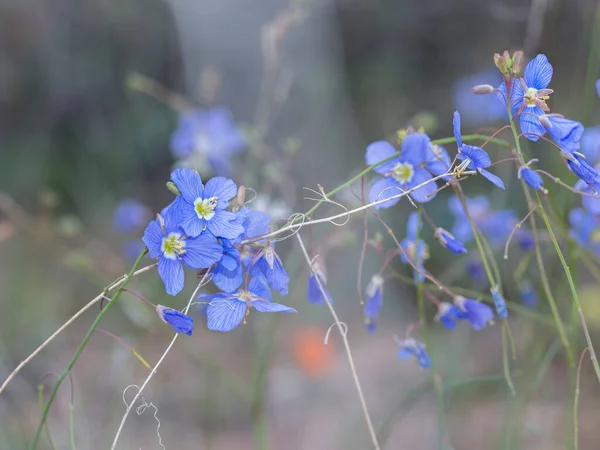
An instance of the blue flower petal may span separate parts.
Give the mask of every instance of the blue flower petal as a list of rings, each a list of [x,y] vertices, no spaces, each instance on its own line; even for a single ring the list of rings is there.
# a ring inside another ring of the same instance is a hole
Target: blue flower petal
[[[474,330],[479,330],[485,327],[488,322],[492,320],[494,316],[492,308],[487,305],[471,299],[465,299],[466,318],[469,322]]]
[[[547,88],[552,78],[553,73],[553,69],[546,56],[542,54],[538,54],[535,58],[528,63],[525,69],[524,78],[527,87],[534,88],[538,90]]]
[[[207,326],[209,330],[225,332],[232,330],[240,324],[244,318],[247,308],[247,306],[245,302],[238,299],[226,298],[216,298],[211,301],[206,310],[207,318]]]
[[[533,189],[538,191],[544,189],[544,185],[542,177],[535,171],[531,169],[525,167],[521,169],[521,176],[524,181]]]
[[[413,348],[407,347],[403,347],[398,351],[397,355],[398,359],[403,360],[407,360],[412,359],[412,358],[417,356],[415,351]]]
[[[437,189],[437,183],[432,181],[411,192],[410,196],[412,197],[414,201],[421,203],[427,202],[435,198],[435,193]],[[407,185],[407,188],[411,189],[424,183],[432,179],[431,174],[425,169],[415,167],[413,177]]]
[[[322,292],[313,273],[311,271],[309,274],[307,286],[307,298],[311,304],[317,304],[322,305],[326,298],[328,302],[333,303],[332,299],[325,286],[325,283],[321,283],[326,296],[325,298]]]
[[[296,310],[287,306],[278,303],[265,301],[254,301],[252,304],[253,308],[260,312],[276,312],[293,313],[297,312]]]
[[[472,161],[475,168],[488,168],[491,164],[491,160],[488,154],[481,148],[468,145],[463,145],[460,151],[461,154],[467,157]],[[473,166],[471,165],[468,167],[473,168]]]
[[[194,322],[193,318],[179,311],[166,307],[162,305],[157,305],[156,309],[157,313],[162,320],[167,323],[178,333],[182,333],[191,336],[194,328]]]
[[[562,117],[550,115],[546,115],[543,123],[551,125],[544,127],[561,150],[570,153],[578,151],[580,147],[580,141],[584,132],[584,128],[581,123]]]
[[[149,254],[151,258],[156,259],[162,255],[162,248],[161,250],[162,241],[165,236],[157,220],[152,220],[148,225],[145,231],[142,239],[148,249]]]
[[[498,187],[502,189],[506,189],[503,182],[499,177],[484,169],[480,168],[478,170],[481,175]]]
[[[370,166],[378,163],[398,153],[398,152],[388,141],[377,141],[372,143],[367,147],[365,156],[366,164]],[[384,175],[389,174],[393,168],[399,161],[399,156],[375,167],[373,170],[377,173]]]
[[[237,239],[244,231],[244,227],[235,221],[236,217],[236,214],[228,211],[220,210],[211,219],[207,221],[207,229],[215,236],[230,239]]]
[[[539,106],[527,106],[519,116],[520,120],[521,131],[526,138],[534,142],[536,142],[539,138],[545,134],[545,130],[537,117],[544,114],[544,112]]]
[[[268,285],[268,283],[264,276],[259,275],[253,277],[250,281],[248,285],[248,290],[256,297],[270,301],[272,299],[272,295]]]
[[[461,126],[460,115],[458,111],[455,111],[453,117],[453,130],[457,145],[459,148],[463,146],[463,143],[461,135]]]
[[[222,177],[212,177],[206,184],[204,189],[203,198],[208,198],[217,197],[217,209],[223,209],[229,206],[229,200],[237,195],[237,185],[230,179]]]
[[[407,236],[409,240],[413,241],[416,239],[418,231],[422,230],[423,225],[422,221],[419,221],[419,217],[418,213],[413,211],[409,215],[407,223]]]
[[[184,168],[180,168],[174,170],[171,174],[171,179],[176,185],[185,201],[192,204],[198,198],[203,197],[203,185],[199,174],[193,170]]]
[[[405,136],[402,142],[400,160],[403,162],[408,163],[415,167],[419,166],[424,163],[427,157],[428,151],[431,145],[431,141],[427,134],[415,132],[416,133],[411,133]]]
[[[174,296],[181,292],[184,286],[184,273],[182,263],[176,259],[169,259],[165,257],[161,257],[158,261],[158,272],[165,285],[167,294]]]
[[[223,249],[214,236],[205,233],[195,238],[188,238],[185,242],[186,246],[182,258],[185,265],[193,269],[202,269],[210,267],[221,259],[223,255]]]
[[[261,211],[250,211],[244,223],[245,233],[246,239],[252,238],[266,234],[269,232],[271,221],[269,214]]]
[[[212,271],[213,276],[212,279],[213,284],[225,292],[232,292],[240,287],[243,281],[242,267],[241,263],[230,270],[226,268],[224,264],[218,263]],[[223,261],[227,258],[234,259],[227,255],[226,254],[221,261]]]
[[[404,191],[396,180],[390,177],[386,177],[375,181],[371,186],[369,192],[369,202],[371,203],[387,199],[396,196]],[[375,205],[375,209],[382,209],[391,207],[398,203],[401,197],[398,197],[391,200]]]

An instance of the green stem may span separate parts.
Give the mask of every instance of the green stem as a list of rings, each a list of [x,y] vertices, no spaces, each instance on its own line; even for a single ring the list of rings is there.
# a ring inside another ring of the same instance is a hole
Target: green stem
[[[436,368],[433,348],[431,344],[431,336],[426,317],[425,306],[423,291],[423,282],[420,277],[416,277],[416,289],[420,322],[424,337],[426,349],[429,351],[431,366],[430,370],[435,393],[436,401],[437,432],[438,442],[438,449],[443,450],[445,447],[445,427],[444,406],[442,378],[439,373],[436,372]],[[422,218],[422,208],[419,209],[417,232],[416,231],[415,242],[418,242],[420,226]],[[416,265],[419,262],[415,261]]]
[[[578,312],[588,347],[590,352],[590,356],[597,378],[600,384],[600,366],[597,360],[595,351],[587,326],[575,285],[568,265],[567,264],[547,216],[543,207],[538,210],[547,228],[553,244],[558,255],[562,266],[567,278],[572,297]],[[539,204],[541,205],[541,200],[536,192],[536,197]]]
[[[48,422],[44,423],[44,432],[47,438],[49,445],[52,450],[56,450],[56,448],[53,442],[50,431],[48,423],[46,423]],[[43,391],[44,387],[42,382],[38,386],[38,398],[39,406],[40,410],[43,410],[44,404]]]
[[[127,276],[111,300],[106,305],[98,315],[86,334],[71,360],[57,380],[43,411],[41,419],[37,427],[33,440],[29,446],[29,450],[34,450],[38,443],[41,431],[46,421],[48,413],[60,386],[71,370],[91,338],[96,328],[99,324],[106,313],[118,298],[133,276],[133,274],[141,262],[147,252],[146,248],[138,257]]]
[[[72,403],[69,407],[69,420],[70,440],[71,450],[76,450],[75,438],[74,425],[74,407]]]

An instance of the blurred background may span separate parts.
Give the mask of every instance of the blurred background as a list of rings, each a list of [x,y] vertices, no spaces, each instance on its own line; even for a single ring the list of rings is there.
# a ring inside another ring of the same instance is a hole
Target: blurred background
[[[258,194],[251,207],[268,211],[276,220],[314,205],[306,188],[331,190],[363,169],[365,145],[375,140],[395,138],[398,129],[423,127],[432,138],[452,136],[451,112],[460,109],[464,133],[491,133],[505,123],[494,98],[472,97],[470,87],[483,83],[500,84],[493,63],[493,53],[524,48],[527,60],[543,52],[554,66],[552,109],[591,127],[600,122],[593,83],[599,75],[600,46],[593,39],[599,2],[588,0],[395,0],[263,0],[250,3],[242,0],[0,1],[0,376],[2,380],[37,346],[114,279],[127,271],[143,246],[140,239],[147,222],[173,198],[164,185],[175,165],[198,168],[204,178],[225,173]],[[369,247],[357,287],[357,275],[364,231],[363,216],[356,216],[345,228],[324,224],[302,234],[327,267],[328,287],[340,318],[346,322],[358,372],[382,449],[439,449],[439,413],[445,417],[444,448],[462,449],[572,449],[575,368],[568,365],[543,295],[535,308],[523,307],[509,319],[516,343],[516,358],[510,362],[517,395],[511,396],[503,376],[501,329],[497,324],[476,333],[465,324],[450,332],[432,321],[437,309],[428,303],[426,312],[437,373],[421,369],[414,361],[398,361],[394,335],[402,337],[419,321],[410,269],[397,261],[393,265],[403,279],[386,280],[383,305],[376,333],[366,331],[359,293],[382,265],[382,256]],[[143,395],[156,409],[129,416],[118,449],[160,449],[157,427],[166,449],[369,449],[370,441],[341,342],[334,329],[326,346],[323,339],[333,321],[327,309],[307,303],[307,269],[294,239],[277,245],[291,279],[289,295],[282,302],[299,310],[294,316],[251,315],[246,324],[226,334],[207,331],[201,307],[192,312],[197,324],[193,337],[182,336]],[[131,346],[153,366],[172,338],[172,330],[134,296],[125,294],[107,315],[59,392],[48,421],[55,449],[69,449],[69,410],[73,408],[77,449],[108,449],[125,409],[123,393],[128,385],[142,383],[149,371],[130,351]],[[38,385],[47,399],[56,376],[64,369],[100,308],[97,304],[27,365],[0,396],[0,449],[25,449],[39,422]],[[427,235],[431,256],[426,268],[446,283],[487,295],[487,287],[469,270],[477,251],[456,258]],[[597,409],[600,390],[588,360],[583,361],[579,405],[579,449],[596,449],[600,444]],[[495,210],[510,208],[521,218],[528,210],[511,165],[496,166],[508,192],[494,191],[487,181],[469,180],[464,186],[467,196],[488,195]],[[559,261],[550,247],[545,254],[553,290],[577,357],[584,347]],[[167,296],[155,270],[134,278],[130,288],[154,303],[182,309],[192,293],[195,275],[189,270],[186,290],[177,297]],[[180,115],[194,107],[208,113],[203,120],[216,125],[192,151],[185,147]],[[578,273],[580,292],[593,337],[599,339],[598,285],[584,267]],[[577,181],[548,143],[538,143],[533,152],[543,168],[572,185]],[[569,211],[581,203],[580,197],[551,185],[558,223],[567,236]],[[507,279],[507,299],[519,307],[522,301],[510,275],[527,254],[516,248],[504,262],[500,248],[496,256]],[[452,230],[454,217],[448,210],[448,192],[443,192],[425,207],[437,224]],[[402,203],[381,216],[403,238],[410,204]],[[369,238],[376,241],[386,232],[376,219],[368,217]],[[433,382],[445,386],[443,412],[434,395]],[[335,197],[348,207],[359,204],[348,190]],[[342,211],[326,204],[316,214],[319,218]],[[506,158],[506,150],[490,147],[492,160]],[[381,238],[383,249],[394,248],[390,237]],[[531,283],[538,290],[538,273],[532,268]],[[38,448],[52,448],[44,436]],[[135,393],[134,387],[124,394],[128,402]],[[457,149],[451,144],[445,147],[453,157]],[[569,252],[576,272],[579,259]],[[361,182],[352,187],[360,195]]]

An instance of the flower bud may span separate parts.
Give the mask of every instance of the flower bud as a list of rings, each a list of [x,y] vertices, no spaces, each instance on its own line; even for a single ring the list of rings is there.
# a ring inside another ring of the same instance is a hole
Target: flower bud
[[[512,71],[513,75],[517,77],[521,74],[523,67],[523,62],[524,54],[522,50],[518,50],[513,54],[512,63]]]
[[[191,336],[194,328],[194,322],[192,317],[188,316],[177,310],[166,307],[162,305],[157,305],[156,311],[160,319],[171,326],[177,333],[182,333]]]
[[[170,181],[169,180],[166,184],[167,187],[170,192],[177,196],[180,196],[181,194],[180,190],[177,187],[174,182]]]
[[[506,319],[508,315],[506,304],[506,301],[500,292],[497,285],[491,288],[490,290],[498,316],[502,319]]]
[[[488,84],[485,84],[481,85],[477,85],[472,88],[472,93],[478,95],[482,95],[489,94],[495,91],[494,87]]]

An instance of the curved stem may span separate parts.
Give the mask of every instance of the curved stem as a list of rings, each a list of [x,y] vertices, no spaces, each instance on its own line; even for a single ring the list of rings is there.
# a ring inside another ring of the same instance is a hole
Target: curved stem
[[[110,308],[116,301],[133,276],[135,271],[146,254],[148,250],[144,249],[135,262],[127,276],[112,299],[98,315],[86,334],[83,340],[77,349],[74,355],[56,382],[44,409],[33,439],[29,446],[29,450],[34,450],[39,440],[41,430],[46,422],[48,413],[60,386],[64,380],[68,375],[89,341],[95,330],[101,321],[103,317]]]

